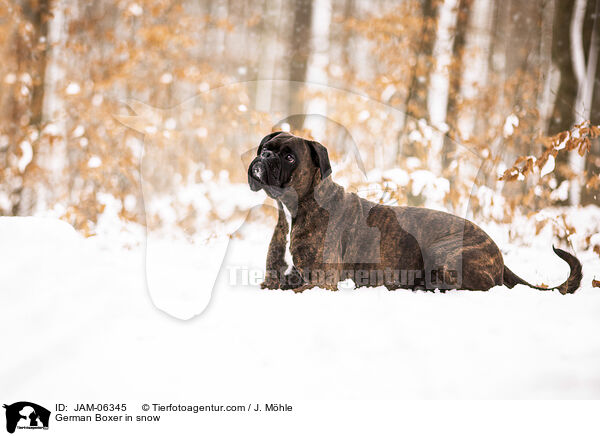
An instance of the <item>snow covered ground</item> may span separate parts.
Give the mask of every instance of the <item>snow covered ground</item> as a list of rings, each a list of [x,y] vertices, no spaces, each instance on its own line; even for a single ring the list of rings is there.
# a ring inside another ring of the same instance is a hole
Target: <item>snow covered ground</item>
[[[499,286],[487,292],[454,291],[443,294],[367,288],[335,292],[313,289],[297,295],[292,292],[259,290],[250,273],[262,269],[272,224],[258,221],[240,228],[240,236],[206,245],[159,241],[152,245],[166,269],[147,279],[166,288],[147,292],[143,244],[129,249],[108,245],[99,238],[84,239],[67,224],[52,218],[32,218],[0,218],[0,281],[1,291],[0,317],[4,354],[0,362],[0,382],[4,403],[22,400],[52,403],[112,401],[138,405],[149,401],[239,404],[269,401],[288,404],[353,401],[358,404],[406,399],[475,399],[486,398],[547,399],[600,398],[600,289],[591,288],[591,278],[600,278],[600,259],[592,251],[577,253],[585,264],[583,288],[573,295],[536,291],[520,285],[511,290]],[[542,240],[524,247],[507,244],[496,229],[508,265],[520,275],[537,283],[560,284],[569,270]],[[89,428],[63,424],[61,434],[75,434],[81,431],[103,434],[107,427]],[[158,428],[147,424],[146,430],[159,435]],[[192,418],[178,417],[187,425],[195,422]]]

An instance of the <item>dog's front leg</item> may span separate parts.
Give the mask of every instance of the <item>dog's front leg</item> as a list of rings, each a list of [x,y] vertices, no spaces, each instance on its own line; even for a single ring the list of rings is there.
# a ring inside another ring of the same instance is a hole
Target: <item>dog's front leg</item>
[[[335,291],[337,287],[338,282],[343,279],[341,269],[341,248],[337,246],[335,247],[326,247],[323,243],[325,237],[318,237],[314,238],[307,238],[296,243],[292,248],[292,253],[295,267],[304,281],[301,286],[293,288],[295,292],[300,292],[314,287],[318,287]],[[321,241],[315,245],[309,241]]]
[[[261,285],[262,289],[290,289],[302,285],[302,279],[298,273],[294,268],[287,276],[285,273],[288,268],[288,264],[285,260],[285,253],[287,242],[287,236],[290,223],[288,223],[286,217],[282,204],[278,201],[278,220],[269,245],[266,262],[266,270],[265,279]]]

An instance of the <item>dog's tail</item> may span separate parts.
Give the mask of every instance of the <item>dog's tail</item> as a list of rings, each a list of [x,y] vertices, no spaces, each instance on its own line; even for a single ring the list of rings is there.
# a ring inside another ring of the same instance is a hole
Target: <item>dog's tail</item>
[[[552,288],[546,288],[533,285],[524,280],[511,271],[507,266],[504,265],[503,284],[512,289],[516,284],[523,284],[535,289],[542,290],[552,290],[557,289],[561,294],[574,293],[579,288],[582,278],[582,266],[580,262],[576,257],[565,251],[557,248],[553,246],[553,250],[558,256],[569,264],[570,268],[570,274],[566,281],[560,285]]]

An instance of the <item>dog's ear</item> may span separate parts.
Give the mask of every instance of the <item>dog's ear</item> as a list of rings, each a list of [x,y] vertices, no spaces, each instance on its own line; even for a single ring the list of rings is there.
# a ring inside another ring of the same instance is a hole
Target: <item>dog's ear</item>
[[[263,138],[261,141],[257,151],[257,156],[261,154],[263,146],[270,140],[275,137],[285,132],[281,131],[276,131],[278,132],[273,132]]]
[[[323,180],[329,176],[332,172],[328,154],[327,149],[321,144],[315,141],[307,140],[311,153],[311,157],[316,166],[320,169],[321,175],[321,179]]]

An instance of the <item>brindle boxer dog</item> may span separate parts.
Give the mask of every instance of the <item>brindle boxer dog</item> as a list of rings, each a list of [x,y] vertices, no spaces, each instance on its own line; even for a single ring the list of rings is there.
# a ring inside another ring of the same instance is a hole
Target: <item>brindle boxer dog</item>
[[[450,214],[419,207],[394,207],[373,203],[345,190],[330,179],[331,169],[326,148],[317,142],[308,140],[283,132],[275,132],[268,135],[261,141],[257,155],[248,168],[248,182],[253,192],[262,189],[277,202],[279,210],[277,224],[269,246],[266,264],[266,278],[261,287],[272,289],[292,289],[298,292],[314,286],[335,290],[340,279],[352,278],[357,286],[385,286],[389,289],[405,288],[434,290],[458,289],[487,290],[498,285],[505,285],[510,288],[522,284],[541,290],[557,289],[563,294],[572,293],[578,289],[582,278],[581,265],[577,258],[561,249],[553,248],[554,252],[570,265],[570,275],[564,283],[553,288],[545,288],[532,285],[519,277],[504,264],[500,250],[488,235],[472,222]],[[289,265],[285,258],[287,242],[294,265]],[[291,216],[291,233],[288,223],[286,212]]]

